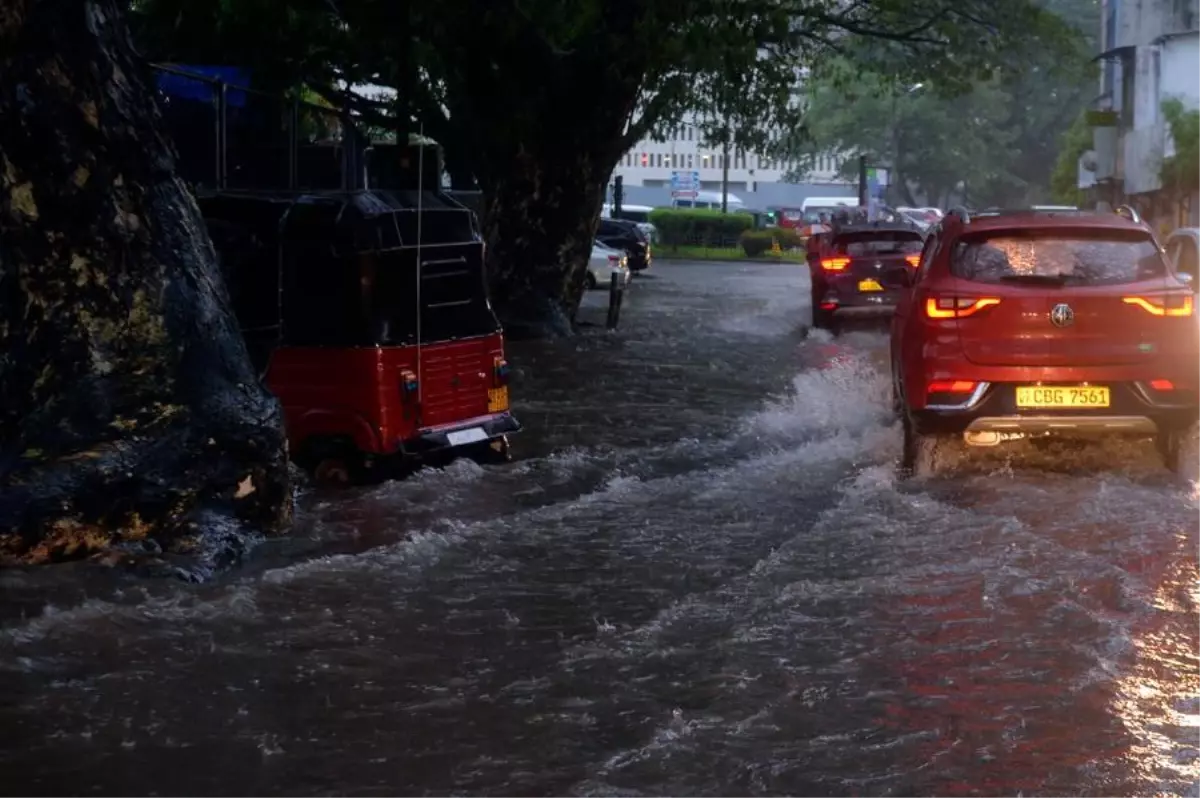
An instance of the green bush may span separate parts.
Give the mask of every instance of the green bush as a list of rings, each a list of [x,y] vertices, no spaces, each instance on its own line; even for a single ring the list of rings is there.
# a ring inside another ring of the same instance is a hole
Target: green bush
[[[748,257],[760,257],[769,251],[775,238],[771,230],[746,230],[740,234],[739,242],[743,250]]]
[[[693,245],[716,247],[733,244],[743,232],[753,228],[753,217],[748,214],[732,213],[724,214],[717,210],[660,208],[650,211],[649,220],[657,229],[660,241],[663,245],[674,247]]]
[[[802,247],[804,242],[799,233],[796,229],[778,227],[780,228],[773,228],[768,231],[772,233],[782,249],[786,250]]]

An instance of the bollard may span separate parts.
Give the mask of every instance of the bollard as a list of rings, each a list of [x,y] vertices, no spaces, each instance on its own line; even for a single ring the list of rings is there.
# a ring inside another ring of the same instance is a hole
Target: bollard
[[[619,321],[620,309],[623,297],[624,289],[622,275],[615,272],[611,275],[607,321],[607,329],[611,330],[616,329]]]

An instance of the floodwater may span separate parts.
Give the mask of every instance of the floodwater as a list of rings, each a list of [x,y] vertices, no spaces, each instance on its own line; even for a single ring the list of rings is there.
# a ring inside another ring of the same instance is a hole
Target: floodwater
[[[1198,495],[1194,465],[1182,478],[1163,471],[1149,445],[1003,449],[946,463],[933,476],[896,480],[900,435],[889,414],[884,332],[867,327],[837,337],[805,334],[807,281],[799,266],[662,264],[633,285],[619,333],[593,330],[574,342],[514,346],[516,410],[526,425],[513,466],[486,469],[467,463],[351,494],[309,495],[295,536],[261,546],[252,564],[203,586],[52,569],[0,573],[0,786],[10,794],[405,794],[1200,795],[1200,664],[1198,660]]]

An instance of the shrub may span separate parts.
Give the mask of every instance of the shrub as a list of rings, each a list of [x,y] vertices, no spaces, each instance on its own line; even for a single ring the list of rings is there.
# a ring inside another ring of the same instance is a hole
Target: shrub
[[[804,243],[804,241],[796,229],[778,227],[780,228],[773,228],[768,231],[772,233],[782,249],[787,250],[801,247]]]
[[[734,213],[723,214],[718,210],[661,208],[650,211],[649,220],[657,228],[661,244],[673,247],[696,245],[715,247],[731,244],[738,239],[739,235],[753,226],[753,215]]]
[[[770,250],[775,239],[771,230],[747,230],[741,233],[739,241],[743,250],[748,257],[760,257]]]

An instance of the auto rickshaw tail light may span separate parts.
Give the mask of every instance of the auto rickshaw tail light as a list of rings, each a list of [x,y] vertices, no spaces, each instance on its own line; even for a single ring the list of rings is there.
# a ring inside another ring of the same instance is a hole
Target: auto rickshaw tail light
[[[510,368],[505,358],[497,356],[494,360],[494,380],[497,386],[507,385],[509,380],[510,372]]]
[[[404,369],[400,373],[402,392],[407,395],[415,394],[419,385],[417,376],[412,370]]]

